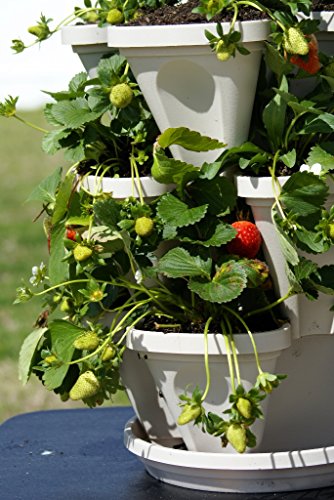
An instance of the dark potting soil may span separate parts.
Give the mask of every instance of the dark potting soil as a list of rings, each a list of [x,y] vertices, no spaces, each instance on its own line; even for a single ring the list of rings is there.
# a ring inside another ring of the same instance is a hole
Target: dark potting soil
[[[197,0],[190,0],[186,3],[173,6],[169,5],[153,10],[148,10],[144,12],[142,16],[131,22],[130,25],[169,25],[178,24],[201,23],[207,23],[207,19],[202,15],[191,12],[191,11],[201,3]],[[247,6],[240,9],[238,18],[241,20],[251,20],[266,19],[265,15],[256,9]],[[334,2],[329,2],[326,0],[313,0],[313,11],[330,11],[334,10]],[[229,12],[220,14],[212,18],[211,22],[230,22],[233,14]]]

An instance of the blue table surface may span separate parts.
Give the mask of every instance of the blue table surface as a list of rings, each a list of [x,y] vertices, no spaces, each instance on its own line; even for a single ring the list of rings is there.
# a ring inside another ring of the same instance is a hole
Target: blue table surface
[[[0,500],[104,500],[108,499],[121,500],[247,500],[258,500],[273,499],[277,500],[334,499],[334,488],[293,492],[265,494],[244,494],[204,492],[176,487],[158,481],[147,474],[141,462],[124,448],[123,441],[123,431],[125,423],[133,416],[133,409],[126,407],[63,410],[45,411],[22,414],[9,419],[0,426]]]

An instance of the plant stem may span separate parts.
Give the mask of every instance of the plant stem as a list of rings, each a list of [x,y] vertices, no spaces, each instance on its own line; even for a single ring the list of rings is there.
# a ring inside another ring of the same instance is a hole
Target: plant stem
[[[293,296],[295,293],[294,293],[292,288],[290,288],[286,294],[282,297],[281,297],[274,302],[255,310],[245,313],[244,317],[247,318],[260,313],[268,311],[279,305],[289,298]]]
[[[240,370],[238,359],[233,332],[231,324],[229,319],[226,315],[225,319],[229,332],[229,336],[230,344],[232,351],[234,366],[236,374],[237,382],[238,385],[241,385],[241,381]]]
[[[12,116],[22,123],[38,131],[43,133],[47,133],[49,131],[47,130],[42,128],[34,124],[33,123],[26,120],[15,114]]]
[[[231,383],[232,392],[234,393],[236,392],[235,381],[235,375],[234,366],[231,353],[231,350],[229,337],[226,331],[225,325],[224,324],[222,320],[221,324],[222,334],[225,342],[228,365]]]
[[[208,332],[210,324],[213,318],[211,317],[210,316],[206,322],[203,334],[204,334],[204,360],[205,364],[206,380],[206,387],[204,392],[201,398],[201,402],[203,402],[206,398],[209,391],[211,382],[211,378],[209,366],[208,345]]]

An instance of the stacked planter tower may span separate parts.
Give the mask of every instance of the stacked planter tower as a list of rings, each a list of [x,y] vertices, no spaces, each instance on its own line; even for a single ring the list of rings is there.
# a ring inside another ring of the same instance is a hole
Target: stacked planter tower
[[[289,381],[271,395],[259,445],[250,453],[239,455],[228,450],[212,449],[206,444],[193,445],[191,439],[183,435],[175,423],[164,386],[156,382],[165,366],[172,386],[183,385],[176,377],[181,369],[175,364],[171,366],[164,347],[157,347],[147,343],[141,332],[129,338],[129,362],[124,364],[123,378],[139,420],[133,420],[125,426],[125,443],[128,449],[142,460],[147,471],[159,480],[185,487],[212,491],[249,493],[287,491],[324,487],[334,485],[334,439],[331,432],[334,415],[334,403],[327,390],[334,382],[334,315],[330,309],[333,299],[321,295],[317,302],[310,303],[303,297],[294,297],[286,302],[284,311],[291,324],[291,340],[288,333],[284,332],[279,344],[263,350],[266,360],[270,358],[268,351],[273,350],[277,373],[286,373]],[[161,131],[169,127],[184,126],[225,142],[231,147],[247,140],[263,44],[269,33],[268,21],[251,21],[238,25],[250,54],[246,57],[239,55],[224,63],[219,62],[207,43],[202,25],[173,26],[123,27],[97,28],[93,26],[64,28],[62,42],[72,45],[90,75],[94,76],[99,59],[117,50],[126,57],[148,104]],[[237,181],[238,195],[244,198],[251,209],[263,237],[265,254],[273,275],[277,292],[283,296],[288,285],[284,270],[284,263],[270,215],[273,199],[270,183],[257,179],[243,178]],[[323,49],[334,56],[333,20],[330,15],[321,14],[319,41]],[[220,152],[197,153],[173,146],[172,153],[177,159],[198,165],[205,161],[213,161]],[[133,362],[137,362],[135,373],[142,373],[142,379],[124,371]],[[171,356],[175,358],[177,353],[183,353],[184,346],[175,343]],[[323,265],[332,260],[333,252],[327,252]],[[193,345],[193,355],[197,360],[201,357]],[[221,354],[224,350],[216,345],[211,348]],[[187,449],[179,449],[181,441],[186,441]]]

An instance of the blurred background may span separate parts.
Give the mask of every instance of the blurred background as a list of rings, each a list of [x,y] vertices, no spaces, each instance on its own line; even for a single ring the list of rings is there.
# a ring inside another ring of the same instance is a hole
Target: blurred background
[[[42,217],[33,223],[41,208],[38,203],[25,202],[35,186],[58,166],[67,166],[61,155],[49,157],[41,149],[42,134],[15,119],[0,117],[0,171],[1,175],[0,214],[0,344],[0,422],[19,413],[54,408],[83,407],[81,403],[62,403],[59,398],[45,389],[37,380],[33,379],[24,386],[18,381],[17,362],[22,341],[31,331],[42,306],[37,300],[13,306],[16,288],[21,285],[22,279],[29,280],[33,266],[47,261],[47,244],[42,225]],[[28,45],[34,38],[26,31],[30,25],[34,25],[42,13],[48,18],[53,18],[52,28],[73,12],[74,6],[84,6],[83,0],[36,0],[32,2],[17,0],[13,2],[5,2],[1,9],[0,28],[1,51],[0,102],[10,95],[14,97],[19,96],[17,107],[19,116],[42,127],[48,128],[43,116],[43,105],[51,99],[41,90],[53,91],[66,90],[70,79],[83,68],[78,57],[69,46],[62,46],[59,32],[50,39],[19,54],[15,54],[10,47],[12,39],[21,39]]]

